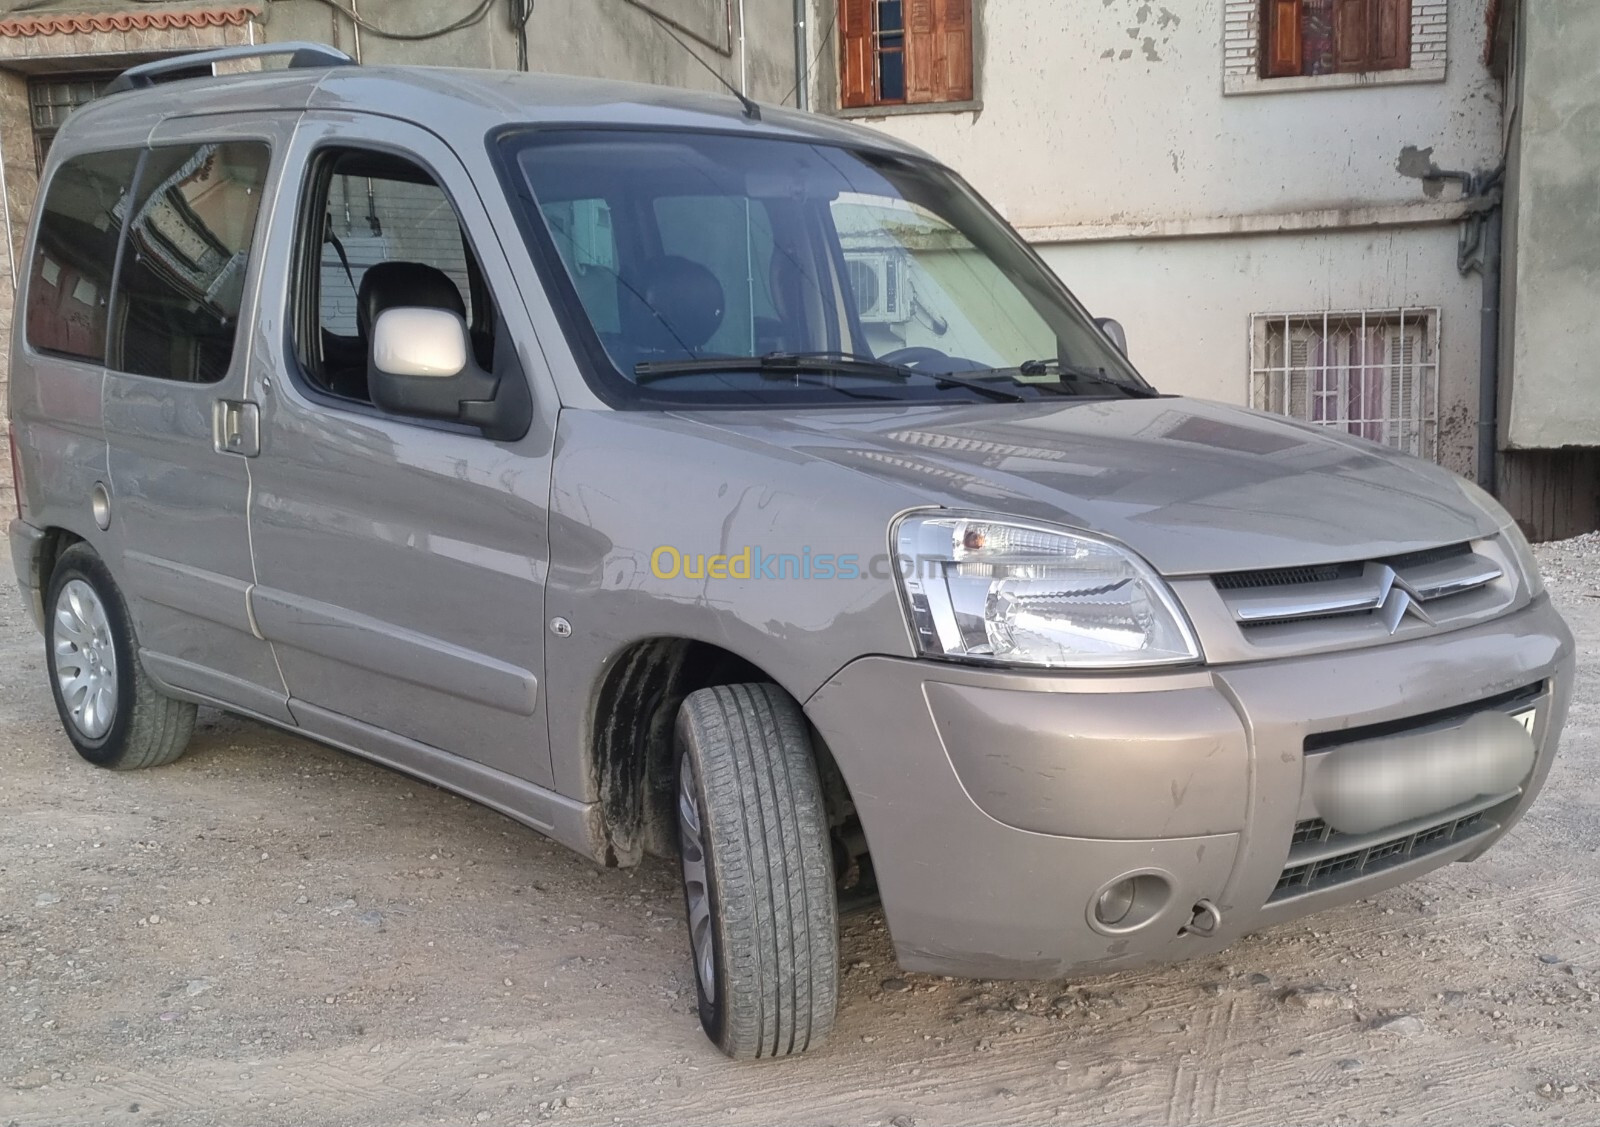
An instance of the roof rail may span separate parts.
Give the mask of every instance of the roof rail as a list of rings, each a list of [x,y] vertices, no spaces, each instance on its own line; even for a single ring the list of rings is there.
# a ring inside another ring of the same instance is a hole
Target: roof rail
[[[356,65],[351,57],[338,49],[314,42],[291,41],[259,45],[245,45],[188,53],[139,65],[122,72],[102,91],[102,96],[151,87],[166,77],[172,77],[200,66],[243,59],[289,55],[288,68],[315,68]]]

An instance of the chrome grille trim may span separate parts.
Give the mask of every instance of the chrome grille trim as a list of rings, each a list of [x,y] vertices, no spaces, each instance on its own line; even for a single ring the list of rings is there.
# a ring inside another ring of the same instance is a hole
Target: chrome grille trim
[[[1232,573],[1213,577],[1213,582],[1236,623],[1246,628],[1305,620],[1376,614],[1393,634],[1408,614],[1432,625],[1426,604],[1488,587],[1504,575],[1501,565],[1464,545],[1357,564],[1311,566],[1268,573]]]

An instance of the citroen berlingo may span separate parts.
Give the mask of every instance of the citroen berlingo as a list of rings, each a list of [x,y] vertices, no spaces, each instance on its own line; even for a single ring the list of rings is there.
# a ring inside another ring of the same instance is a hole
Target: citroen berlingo
[[[45,637],[50,684],[67,736],[85,760],[107,768],[156,767],[183,754],[200,704],[226,709],[365,756],[485,804],[609,867],[660,854],[681,863],[692,962],[705,1032],[730,1056],[782,1056],[817,1044],[835,1019],[840,905],[879,901],[903,968],[948,975],[1046,979],[1208,954],[1243,935],[1481,855],[1525,812],[1549,770],[1569,697],[1574,649],[1516,526],[1489,495],[1437,466],[1337,429],[1158,392],[1033,251],[955,173],[895,139],[833,120],[683,90],[487,71],[357,66],[325,47],[279,44],[136,67],[70,120],[52,145],[22,267],[10,364],[10,433],[21,514],[9,527],[15,567]],[[287,68],[196,79],[204,63],[288,49]]]

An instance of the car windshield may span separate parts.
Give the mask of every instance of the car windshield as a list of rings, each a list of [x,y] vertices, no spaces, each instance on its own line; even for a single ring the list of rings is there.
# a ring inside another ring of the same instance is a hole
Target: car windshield
[[[858,403],[863,399],[923,402],[1022,400],[1066,394],[1097,397],[1152,394],[1130,365],[1030,249],[953,173],[927,161],[809,141],[713,133],[560,129],[515,131],[500,139],[504,175],[547,285],[598,392],[612,403]]]

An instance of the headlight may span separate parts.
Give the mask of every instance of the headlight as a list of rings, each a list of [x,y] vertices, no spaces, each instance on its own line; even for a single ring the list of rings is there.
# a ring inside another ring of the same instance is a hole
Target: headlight
[[[1144,562],[1117,544],[1080,534],[1022,522],[928,512],[904,516],[894,531],[903,587],[915,635],[923,654],[984,662],[1071,668],[1105,668],[1194,662],[1202,657],[1193,632],[1164,582]]]
[[[1530,597],[1538,597],[1545,589],[1536,560],[1527,539],[1508,511],[1490,494],[1474,483],[1461,478],[1457,483],[1471,501],[1498,523],[1500,534],[1514,558]]]

